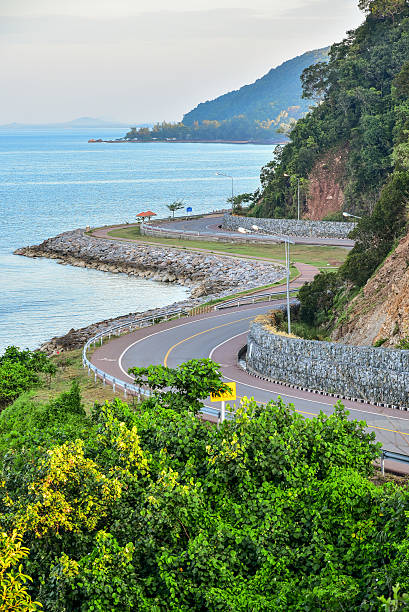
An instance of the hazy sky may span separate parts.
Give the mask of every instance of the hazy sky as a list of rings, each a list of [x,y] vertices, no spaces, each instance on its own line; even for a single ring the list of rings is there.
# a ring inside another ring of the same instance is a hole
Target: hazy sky
[[[342,39],[346,31],[357,26],[363,19],[356,6],[356,0],[0,0],[0,84],[0,124],[14,121],[35,123],[67,120],[81,116],[105,117],[132,123],[161,120],[176,120],[200,102],[209,99],[253,81],[284,61],[311,49],[318,48]]]

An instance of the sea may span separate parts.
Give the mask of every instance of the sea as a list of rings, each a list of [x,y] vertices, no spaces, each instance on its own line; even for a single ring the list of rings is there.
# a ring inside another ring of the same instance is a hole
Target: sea
[[[16,248],[39,243],[49,237],[74,228],[133,222],[137,213],[149,209],[164,217],[170,214],[165,205],[180,199],[197,214],[225,208],[227,199],[231,194],[231,179],[216,176],[216,171],[233,176],[235,193],[251,192],[258,187],[261,167],[273,158],[274,145],[254,145],[195,143],[155,143],[129,144],[87,143],[90,138],[112,139],[123,135],[119,128],[33,129],[0,128],[0,355],[9,344],[34,350],[50,338],[104,319],[166,305],[187,297],[187,288],[110,273],[58,264],[55,260],[26,258],[12,254]]]

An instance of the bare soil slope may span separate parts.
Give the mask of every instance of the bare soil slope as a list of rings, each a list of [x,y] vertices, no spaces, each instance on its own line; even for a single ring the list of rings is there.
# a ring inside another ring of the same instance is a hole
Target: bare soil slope
[[[409,232],[400,242],[395,251],[388,257],[380,268],[367,283],[360,294],[352,301],[346,314],[346,320],[333,332],[333,339],[353,345],[372,345],[378,341],[385,340],[382,346],[395,346],[404,338],[409,337]]]

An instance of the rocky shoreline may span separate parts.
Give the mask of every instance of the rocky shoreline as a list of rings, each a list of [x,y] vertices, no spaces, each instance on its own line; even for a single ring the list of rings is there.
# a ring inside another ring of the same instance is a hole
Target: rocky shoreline
[[[125,273],[132,276],[168,283],[183,285],[191,289],[190,298],[182,302],[146,312],[146,314],[163,314],[177,306],[192,308],[210,300],[223,297],[232,293],[274,283],[284,276],[284,268],[277,264],[204,253],[196,253],[172,247],[153,246],[141,243],[135,244],[93,237],[89,235],[82,229],[76,229],[48,239],[38,245],[24,247],[16,250],[15,254],[34,258],[41,257],[57,259],[59,263],[117,273]],[[60,350],[70,350],[80,347],[93,335],[117,323],[125,323],[129,320],[145,313],[130,313],[124,316],[99,322],[77,330],[72,329],[64,336],[53,338],[40,348],[50,353]]]

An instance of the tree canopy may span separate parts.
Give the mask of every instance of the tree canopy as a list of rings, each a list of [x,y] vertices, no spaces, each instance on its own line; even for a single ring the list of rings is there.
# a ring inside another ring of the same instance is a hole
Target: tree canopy
[[[306,69],[301,76],[305,98],[320,101],[305,117],[299,120],[290,135],[290,142],[276,151],[276,157],[261,173],[262,190],[254,195],[253,216],[290,217],[295,215],[293,186],[285,179],[285,174],[299,177],[307,181],[315,164],[333,151],[342,151],[345,169],[340,180],[344,195],[346,210],[359,215],[371,213],[384,185],[397,162],[406,157],[408,134],[408,75],[409,39],[407,35],[409,27],[409,7],[406,0],[362,0],[360,6],[367,14],[365,22],[355,30],[348,32],[346,39],[330,47],[328,63],[320,62]]]
[[[304,68],[318,61],[326,61],[328,48],[308,52],[298,57],[292,59],[273,69],[253,83],[209,101],[204,102],[185,114],[181,122],[173,123],[166,122],[158,123],[150,130],[146,128],[132,128],[125,136],[131,140],[180,140],[184,141],[197,140],[234,140],[279,141],[283,139],[279,134],[289,132],[296,121],[308,111],[311,103],[302,98],[300,76]]]
[[[90,415],[84,412],[77,386],[48,404],[37,404],[24,394],[0,414],[1,507],[0,578],[4,600],[0,610],[92,611],[125,611],[260,610],[377,610],[405,599],[408,588],[409,496],[407,487],[373,482],[373,461],[379,456],[379,446],[363,422],[351,421],[341,404],[336,406],[333,415],[305,419],[279,400],[260,406],[246,397],[236,411],[235,420],[225,421],[218,429],[196,417],[196,404],[210,391],[224,387],[216,364],[198,360],[174,369],[154,366],[132,370],[135,376],[155,393],[134,408],[118,399],[95,407]]]

